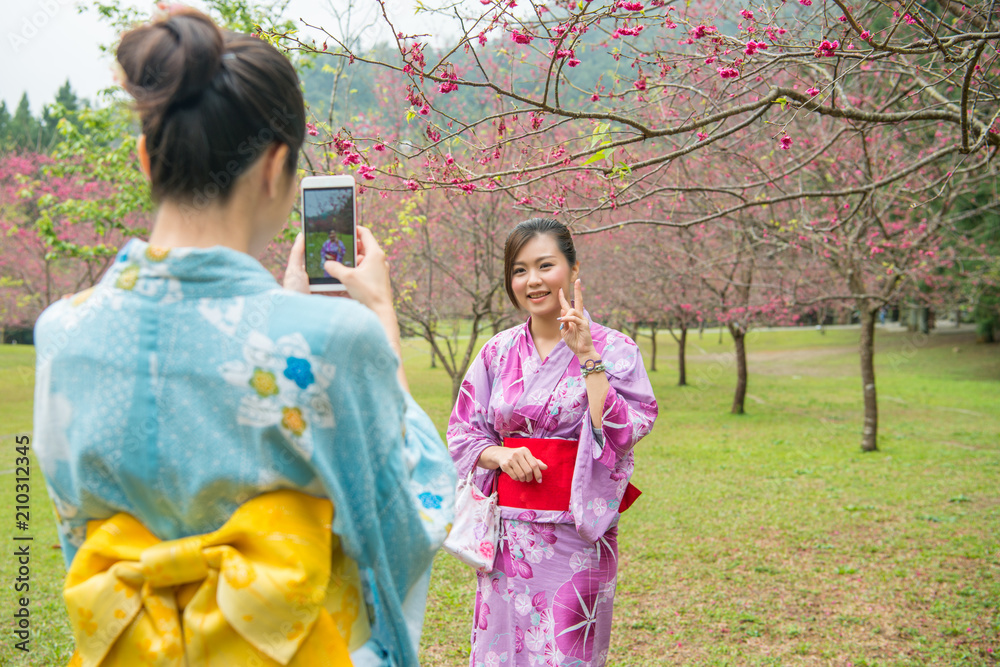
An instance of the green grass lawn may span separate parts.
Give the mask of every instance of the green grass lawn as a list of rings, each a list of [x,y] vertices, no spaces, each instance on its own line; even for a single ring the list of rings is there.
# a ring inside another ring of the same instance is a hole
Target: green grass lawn
[[[746,416],[729,415],[735,372],[729,340],[710,333],[690,336],[688,387],[676,387],[676,348],[667,333],[659,336],[658,371],[651,374],[661,413],[654,431],[637,449],[635,483],[646,492],[621,522],[619,580],[610,665],[998,665],[1000,655],[1000,347],[974,345],[971,334],[940,333],[929,336],[878,331],[876,364],[880,410],[879,452],[860,453],[861,391],[856,350],[856,329],[753,332],[748,339],[750,375]],[[64,569],[40,472],[32,468],[32,627],[36,631],[29,659],[15,654],[8,631],[0,649],[0,664],[63,665],[71,648],[59,594]],[[474,588],[473,572],[443,554],[436,561],[423,640],[424,665],[466,665]],[[0,386],[4,453],[0,468],[8,508],[13,505],[14,433],[30,433],[33,349],[0,347]],[[443,431],[450,409],[450,381],[442,369],[430,370],[426,345],[407,340],[403,354],[415,396]],[[13,558],[0,558],[5,591],[4,610],[13,608]],[[0,537],[12,545],[13,515],[0,528]]]

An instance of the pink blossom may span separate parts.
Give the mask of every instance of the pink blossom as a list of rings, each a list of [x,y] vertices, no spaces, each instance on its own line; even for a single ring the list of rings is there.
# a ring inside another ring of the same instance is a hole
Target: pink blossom
[[[358,172],[365,180],[374,180],[376,177],[375,170],[373,167],[366,165],[362,165],[358,167]]]
[[[800,4],[805,6],[809,6],[812,4],[812,0],[799,0]]]
[[[378,143],[374,146],[374,150],[378,151],[379,152],[384,152],[386,148],[384,144],[382,143]]]
[[[600,98],[599,94],[595,92],[590,98],[592,102],[598,102]]]
[[[711,26],[699,25],[691,30],[690,33],[694,39],[699,39],[716,32],[716,26]]]
[[[782,150],[789,150],[793,143],[792,139],[787,135],[783,135],[779,142],[779,145]]]
[[[645,91],[647,87],[646,82],[646,78],[642,77],[633,83],[633,85],[637,90],[641,91]]]
[[[361,156],[357,153],[353,153],[349,152],[343,158],[342,162],[345,166],[354,165],[360,164],[361,160]]]
[[[642,11],[644,7],[641,2],[632,1],[624,0],[619,0],[617,7],[636,12]]]
[[[767,50],[767,45],[763,42],[751,40],[746,43],[746,47],[744,51],[745,55],[752,55],[758,50]]]
[[[612,37],[616,39],[622,36],[636,36],[640,34],[644,28],[640,23],[630,27],[626,22],[624,25],[618,28],[613,32]]]
[[[459,186],[465,193],[471,193],[476,189],[476,185],[472,183],[463,183]]]
[[[754,18],[754,13],[748,9],[744,9],[740,11],[740,15],[744,18],[748,20],[753,20]]]
[[[816,53],[816,57],[835,57],[836,55],[835,51],[841,46],[838,40],[829,41],[827,40],[823,40],[817,49]]]
[[[866,30],[865,30],[860,34],[861,39],[866,40],[868,40],[871,36],[871,35],[870,31]]]
[[[318,131],[314,124],[310,123],[306,123],[306,127],[307,131],[310,136],[318,136]]]
[[[527,44],[531,42],[534,38],[531,34],[521,33],[516,30],[513,30],[511,36],[513,42],[520,44]]]
[[[722,79],[734,78],[738,78],[739,74],[738,70],[734,68],[730,67],[720,67],[716,69]]]
[[[446,80],[440,83],[438,89],[439,93],[447,94],[458,89],[458,85],[454,82],[457,78],[457,74],[453,72],[449,73],[445,72],[442,76]]]
[[[708,138],[708,134],[704,132],[697,132],[697,137],[699,141],[702,141]]]
[[[454,159],[452,155],[449,153],[445,155],[445,161],[447,165],[450,165],[454,163]]]
[[[817,88],[813,87],[809,87],[805,92],[811,96],[815,96],[819,94],[820,91]]]
[[[581,63],[580,59],[572,58],[567,61],[567,66],[571,67],[575,67],[579,65]]]
[[[412,191],[419,189],[419,185],[416,181],[412,180],[406,180],[404,183],[405,187],[406,187]]]

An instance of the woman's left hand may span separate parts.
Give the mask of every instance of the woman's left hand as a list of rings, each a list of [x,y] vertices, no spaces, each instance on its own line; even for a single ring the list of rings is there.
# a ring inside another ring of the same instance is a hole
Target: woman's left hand
[[[296,237],[290,252],[283,280],[283,288],[299,292],[310,295],[309,282],[305,267],[305,245],[304,236],[301,231]]]
[[[561,306],[561,316],[557,319],[561,322],[560,331],[563,340],[573,353],[582,359],[596,353],[590,331],[590,323],[584,312],[581,281],[577,279],[574,284],[574,301],[572,306],[567,302],[562,288],[559,289],[559,298]]]

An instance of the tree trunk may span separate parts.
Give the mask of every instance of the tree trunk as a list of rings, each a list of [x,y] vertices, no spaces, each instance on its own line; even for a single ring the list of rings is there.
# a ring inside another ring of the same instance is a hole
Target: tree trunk
[[[863,452],[877,451],[877,438],[878,416],[874,367],[874,335],[875,313],[865,299],[858,299],[858,306],[861,316],[861,331],[859,339],[859,345],[864,401],[864,425],[861,446]]]
[[[457,358],[456,355],[452,355],[451,371],[452,387],[452,407],[457,400],[461,386],[474,355],[479,334],[481,321],[483,316],[477,311],[472,320],[471,325],[468,342],[461,358]],[[457,350],[457,334],[456,336],[456,352]]]
[[[745,344],[745,333],[742,328],[729,325],[729,328],[734,340],[735,346],[735,353],[737,364],[737,384],[732,407],[731,413],[739,415],[745,413],[744,405],[747,387],[747,370]]]
[[[686,344],[687,326],[682,324],[678,344],[678,355],[679,377],[678,386],[687,386],[686,377]]]
[[[51,265],[50,261],[45,261],[45,308],[52,304],[52,288]]]
[[[451,404],[453,408],[458,397],[464,378],[465,374],[464,372],[460,374],[458,373],[452,376],[452,400]]]
[[[652,355],[650,372],[654,372],[658,369],[656,367],[657,349],[657,328],[655,323],[651,323],[651,357]]]

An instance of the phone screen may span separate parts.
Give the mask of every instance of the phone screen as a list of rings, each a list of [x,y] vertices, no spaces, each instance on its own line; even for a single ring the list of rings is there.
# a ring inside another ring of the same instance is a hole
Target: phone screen
[[[303,193],[303,208],[306,261],[306,271],[312,284],[339,284],[340,281],[330,276],[324,269],[324,261],[335,260],[349,267],[355,266],[355,253],[354,186],[305,189]]]

